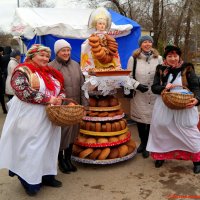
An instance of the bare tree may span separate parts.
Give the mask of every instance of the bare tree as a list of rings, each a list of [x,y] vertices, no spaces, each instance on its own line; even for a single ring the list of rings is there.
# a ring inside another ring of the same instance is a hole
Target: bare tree
[[[24,7],[45,7],[46,8],[51,7],[55,7],[55,3],[53,1],[41,0],[31,0],[27,2],[26,0],[22,5]]]

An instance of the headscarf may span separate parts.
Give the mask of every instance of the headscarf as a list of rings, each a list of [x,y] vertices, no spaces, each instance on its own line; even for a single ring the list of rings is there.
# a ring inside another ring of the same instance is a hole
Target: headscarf
[[[25,62],[32,60],[32,58],[33,58],[35,54],[37,54],[42,51],[44,51],[48,53],[50,57],[51,53],[51,51],[49,47],[44,46],[40,44],[33,44],[28,50],[26,54]]]
[[[55,84],[51,77],[49,75],[53,76],[53,77],[59,81],[62,87],[64,86],[64,79],[62,75],[59,71],[52,67],[46,66],[41,67],[39,66],[34,62],[33,63],[32,59],[36,53],[37,54],[42,51],[48,52],[50,57],[51,52],[50,48],[44,46],[40,44],[35,44],[31,46],[31,47],[27,52],[25,60],[25,63],[19,65],[19,67],[24,65],[28,67],[33,73],[37,72],[42,78],[47,88],[52,91],[55,91]]]

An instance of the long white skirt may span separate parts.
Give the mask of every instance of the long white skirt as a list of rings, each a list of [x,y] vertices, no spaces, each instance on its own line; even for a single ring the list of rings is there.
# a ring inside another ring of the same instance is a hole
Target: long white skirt
[[[156,152],[161,153],[168,152],[176,150],[181,150],[195,153],[200,151],[200,133],[197,126],[199,120],[199,116],[197,106],[190,109],[176,110],[169,109],[163,102],[160,95],[158,96],[155,103],[153,111],[151,124],[148,142],[147,146],[147,150],[151,152]]]
[[[47,117],[44,105],[38,105],[24,102],[15,97],[14,96],[10,103],[9,107],[9,111],[5,121],[0,141],[0,168],[6,168],[10,170],[18,175],[30,184],[37,184],[41,183],[42,175],[57,175],[57,159],[60,143],[61,132],[61,128],[52,124]]]

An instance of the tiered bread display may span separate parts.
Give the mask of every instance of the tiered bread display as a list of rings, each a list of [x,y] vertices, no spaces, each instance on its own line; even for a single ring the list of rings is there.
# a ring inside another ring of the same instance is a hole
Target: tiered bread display
[[[126,120],[124,118],[124,113],[117,98],[112,95],[104,96],[98,95],[90,96],[89,101],[89,109],[80,126],[80,133],[74,146],[73,151],[74,159],[79,162],[95,164],[110,164],[126,160],[132,158],[135,154],[136,146],[135,142],[131,138],[131,134],[128,129]]]

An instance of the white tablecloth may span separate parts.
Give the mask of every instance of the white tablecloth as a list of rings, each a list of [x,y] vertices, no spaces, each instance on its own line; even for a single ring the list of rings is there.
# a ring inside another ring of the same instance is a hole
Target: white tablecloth
[[[118,88],[123,87],[124,89],[124,94],[128,94],[130,93],[130,89],[133,89],[133,79],[132,79],[128,76],[103,76],[99,77],[95,76],[90,76],[88,77],[87,77],[82,88],[84,91],[86,99],[87,98],[89,98],[89,92],[95,89],[95,88],[99,91],[100,91],[103,96],[104,96],[108,95],[111,91],[115,90]]]

